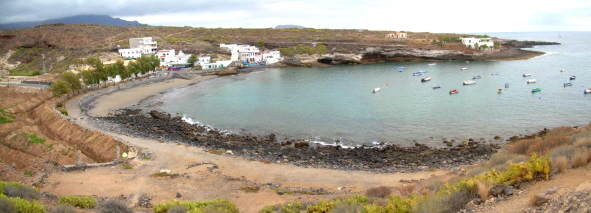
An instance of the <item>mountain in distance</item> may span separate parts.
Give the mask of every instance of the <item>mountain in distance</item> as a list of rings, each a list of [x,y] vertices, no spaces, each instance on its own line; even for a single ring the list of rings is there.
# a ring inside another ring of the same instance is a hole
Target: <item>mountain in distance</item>
[[[299,25],[278,25],[274,28],[278,29],[276,28],[307,28]]]
[[[0,24],[0,29],[17,28],[26,28],[35,26],[43,24],[60,23],[69,24],[97,24],[109,26],[130,26],[143,25],[136,21],[129,21],[118,18],[114,18],[108,15],[79,15],[75,16],[53,19],[48,19],[43,21],[21,22],[2,24]]]

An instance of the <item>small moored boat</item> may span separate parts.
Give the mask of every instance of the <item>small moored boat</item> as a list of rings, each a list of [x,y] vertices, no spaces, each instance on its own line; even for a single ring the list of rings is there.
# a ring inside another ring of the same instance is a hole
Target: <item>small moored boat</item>
[[[468,68],[466,67],[462,67],[461,70],[466,70]]]
[[[479,79],[482,77],[479,75],[475,76],[474,75],[472,79]]]
[[[453,94],[455,94],[459,92],[459,90],[452,90],[448,93]]]
[[[541,88],[534,88],[533,90],[532,88],[532,93],[539,92],[541,91]]]
[[[429,71],[427,70],[422,70],[418,72],[424,73],[427,73]]]
[[[374,93],[381,91],[381,88],[377,87],[379,88],[375,88],[371,91]]]
[[[423,78],[422,77],[421,82],[426,82],[431,80],[431,78],[427,76]]]
[[[402,72],[404,70],[400,69],[399,72]]]
[[[442,87],[438,84],[439,85],[435,85],[434,84],[433,89],[438,89]]]
[[[591,88],[587,88],[589,89],[584,90],[584,94],[590,94],[591,92]]]
[[[427,65],[432,66],[436,65],[436,63],[430,63]]]
[[[413,76],[419,76],[423,73],[419,72],[415,72],[414,71]]]
[[[497,93],[502,93],[503,91],[502,87],[501,89],[500,87],[497,91]]]
[[[563,84],[564,87],[568,86],[572,86],[572,82],[568,82]]]
[[[535,83],[538,81],[535,79],[529,79],[531,80],[527,80],[528,85],[530,83]]]
[[[576,78],[576,76],[572,76],[571,75],[570,80],[575,80]]]
[[[468,85],[477,83],[473,80],[465,80],[467,81],[463,81],[463,85]]]
[[[505,83],[505,88],[508,88],[509,87],[509,83]]]
[[[523,74],[523,77],[527,77],[531,76],[531,74]]]
[[[561,72],[565,72],[565,69],[563,68],[559,71]]]

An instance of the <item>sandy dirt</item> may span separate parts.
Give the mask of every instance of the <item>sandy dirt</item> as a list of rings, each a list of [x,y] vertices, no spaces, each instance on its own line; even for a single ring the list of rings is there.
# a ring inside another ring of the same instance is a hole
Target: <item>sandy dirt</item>
[[[440,171],[412,173],[380,174],[358,171],[345,171],[298,167],[290,164],[276,163],[267,164],[257,161],[251,161],[236,157],[230,154],[218,155],[205,152],[200,148],[139,138],[134,138],[114,133],[107,133],[146,152],[151,152],[153,157],[149,160],[137,158],[129,161],[135,168],[126,171],[121,165],[84,171],[53,173],[47,181],[51,183],[42,190],[59,195],[87,195],[108,196],[133,195],[135,199],[143,194],[154,196],[152,204],[175,200],[206,200],[224,198],[235,202],[242,212],[257,212],[264,206],[296,200],[301,201],[313,201],[364,192],[367,188],[382,186],[402,186],[401,179],[427,179],[432,176],[445,175],[445,171]],[[95,116],[105,116],[109,110],[133,105],[148,96],[157,94],[165,90],[204,80],[212,77],[204,77],[193,80],[185,80],[177,79],[133,88],[99,98],[95,108],[88,113]],[[286,194],[280,196],[270,187],[264,187],[257,193],[247,193],[239,189],[250,182],[280,184],[284,187],[323,188],[332,193],[327,195]],[[78,107],[78,98],[74,98],[66,104],[72,118],[83,118]],[[167,169],[176,174],[182,174],[177,178],[153,177],[151,175],[163,169]],[[187,169],[187,165],[202,162],[211,162],[217,165],[219,169],[207,170],[208,164],[198,166]],[[85,119],[77,119],[78,124],[92,128]],[[227,180],[230,178],[243,178],[247,181]],[[178,191],[182,194],[181,198],[174,197]],[[339,186],[345,188],[338,190]]]

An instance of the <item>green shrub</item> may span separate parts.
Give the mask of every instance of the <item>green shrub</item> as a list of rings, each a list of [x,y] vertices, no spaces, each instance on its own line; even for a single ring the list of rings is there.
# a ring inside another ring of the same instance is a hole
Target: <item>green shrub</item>
[[[513,153],[501,152],[496,152],[498,153],[494,153],[490,158],[487,164],[488,168],[492,168],[500,164],[504,164],[510,161],[524,155],[521,155]],[[527,160],[527,158],[524,159]]]
[[[7,198],[0,197],[0,212],[5,213],[12,213],[17,211],[15,206],[13,202]]]
[[[14,121],[12,120],[10,120],[15,118],[13,114],[10,112],[4,109],[0,109],[0,124],[6,123],[10,123]]]
[[[117,200],[113,199],[110,199],[105,202],[98,205],[97,208],[97,212],[100,213],[133,213],[133,210],[130,208],[125,204]]]
[[[127,163],[121,165],[123,166],[125,170],[132,170],[133,168],[133,166]]]
[[[275,207],[276,206],[270,205],[266,205],[268,206],[265,206],[258,212],[263,213],[270,213],[276,210]]]
[[[357,204],[341,203],[337,203],[333,208],[333,209],[328,212],[331,213],[355,213],[362,212],[364,209],[364,205],[362,204]]]
[[[16,197],[12,198],[9,198],[13,203],[15,207],[19,213],[43,213],[45,212],[45,208],[43,204],[40,204],[36,201],[29,202],[29,201]]]
[[[163,204],[154,205],[153,209],[155,213],[163,213],[168,211],[172,206],[179,205],[185,206],[188,212],[202,212],[207,207],[214,204],[214,208],[219,212],[223,212],[238,213],[239,211],[235,204],[227,200],[219,199],[221,200],[201,201],[189,201],[185,202],[175,201]]]
[[[68,116],[68,111],[64,109],[60,109],[59,112],[66,116]]]
[[[30,135],[29,134],[28,139],[29,139],[27,143],[28,144],[42,144],[47,140],[44,138],[38,138],[34,133]]]
[[[59,204],[69,204],[75,207],[90,209],[95,207],[96,203],[96,200],[91,196],[61,196],[59,200]]]
[[[427,199],[421,199],[412,207],[412,212],[421,213],[428,213],[451,212],[457,212],[465,207],[466,204],[477,197],[476,193],[466,190],[461,190],[459,191],[455,191],[448,194],[438,194]]]
[[[8,186],[4,188],[4,194],[10,197],[18,197],[23,199],[32,200],[38,200],[40,196],[40,194],[39,190],[31,186],[25,185],[13,186],[15,185],[8,185]]]
[[[168,210],[167,213],[185,213],[187,212],[187,208],[185,206],[181,205],[175,205],[171,206]]]
[[[22,185],[16,182],[0,182],[0,195],[3,194],[4,194],[5,190],[6,187],[11,186],[18,186]]]

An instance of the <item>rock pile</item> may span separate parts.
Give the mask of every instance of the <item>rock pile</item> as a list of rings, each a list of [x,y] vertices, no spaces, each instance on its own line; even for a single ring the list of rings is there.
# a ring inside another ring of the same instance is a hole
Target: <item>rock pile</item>
[[[487,159],[491,154],[495,153],[498,146],[476,142],[448,148],[434,148],[418,143],[411,147],[405,147],[394,145],[383,145],[371,147],[344,148],[340,146],[324,146],[302,140],[292,139],[279,142],[274,134],[263,136],[233,134],[205,126],[195,125],[184,122],[181,117],[172,117],[169,113],[152,111],[146,115],[130,110],[120,110],[115,117],[103,117],[95,120],[100,123],[94,125],[103,130],[122,133],[133,136],[160,140],[180,142],[208,149],[217,150],[221,149],[230,150],[235,155],[250,159],[280,163],[288,163],[299,166],[337,169],[344,170],[361,170],[388,173],[401,172],[413,172],[437,168],[450,168],[473,163]]]

